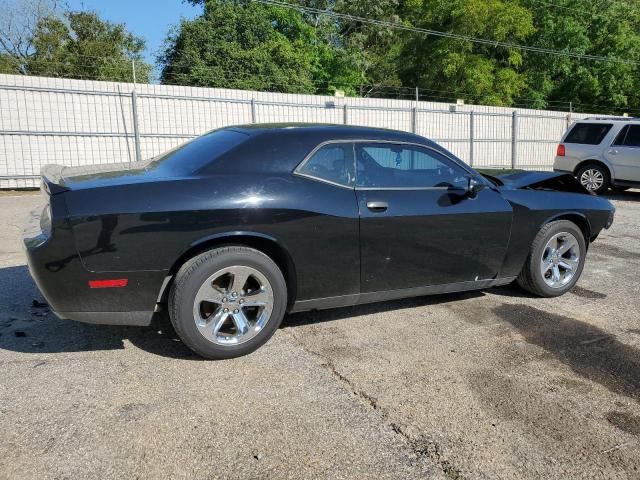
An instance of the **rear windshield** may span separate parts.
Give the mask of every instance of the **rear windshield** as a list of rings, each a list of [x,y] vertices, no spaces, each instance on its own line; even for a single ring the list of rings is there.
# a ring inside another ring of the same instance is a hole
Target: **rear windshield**
[[[247,134],[228,129],[222,129],[213,131],[196,138],[169,151],[151,160],[146,168],[149,170],[153,169],[164,170],[170,170],[175,173],[191,173],[196,171],[209,164],[249,138]]]
[[[599,145],[610,131],[613,125],[612,124],[590,123],[580,123],[575,125],[566,138],[565,143],[583,144],[594,145]]]

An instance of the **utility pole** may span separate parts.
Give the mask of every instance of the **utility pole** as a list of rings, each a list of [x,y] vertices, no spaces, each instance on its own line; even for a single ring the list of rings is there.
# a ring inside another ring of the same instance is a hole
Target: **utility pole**
[[[132,68],[133,80],[134,88],[135,90],[136,80],[136,71],[135,60],[133,59],[131,60],[132,64]]]
[[[132,97],[132,111],[134,134],[134,140],[136,156],[136,161],[142,161],[141,151],[140,138],[140,133],[138,119],[137,99],[136,84],[136,77],[135,60],[132,59],[133,86]]]

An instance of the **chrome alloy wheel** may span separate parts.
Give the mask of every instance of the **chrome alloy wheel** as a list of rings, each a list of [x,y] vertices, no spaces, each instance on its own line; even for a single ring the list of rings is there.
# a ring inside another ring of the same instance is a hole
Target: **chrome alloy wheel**
[[[218,271],[209,277],[202,285],[197,292],[194,303],[193,312],[194,320],[199,331],[207,340],[219,345],[236,345],[246,342],[256,336],[264,327],[270,319],[274,304],[273,291],[271,285],[265,276],[256,269],[246,266],[231,266]]]
[[[549,287],[557,289],[565,286],[572,280],[576,273],[580,264],[580,244],[573,234],[566,232],[562,232],[553,236],[547,243],[543,251],[540,266],[542,275],[545,282]]]
[[[580,183],[590,192],[598,190],[603,186],[604,182],[604,178],[603,173],[596,169],[586,169],[580,177]]]

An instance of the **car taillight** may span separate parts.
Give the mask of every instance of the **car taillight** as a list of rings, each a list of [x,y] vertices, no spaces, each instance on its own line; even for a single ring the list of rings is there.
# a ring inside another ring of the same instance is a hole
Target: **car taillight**
[[[128,286],[128,279],[111,279],[109,280],[93,280],[88,282],[88,284],[91,289],[110,288],[120,288]]]
[[[559,144],[557,148],[557,156],[563,157],[566,156],[566,148],[564,144]]]

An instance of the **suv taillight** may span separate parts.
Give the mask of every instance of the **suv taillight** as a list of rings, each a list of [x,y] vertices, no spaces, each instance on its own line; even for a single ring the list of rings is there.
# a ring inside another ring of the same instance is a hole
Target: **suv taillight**
[[[563,157],[566,156],[566,149],[564,144],[559,144],[557,148],[557,156]]]

